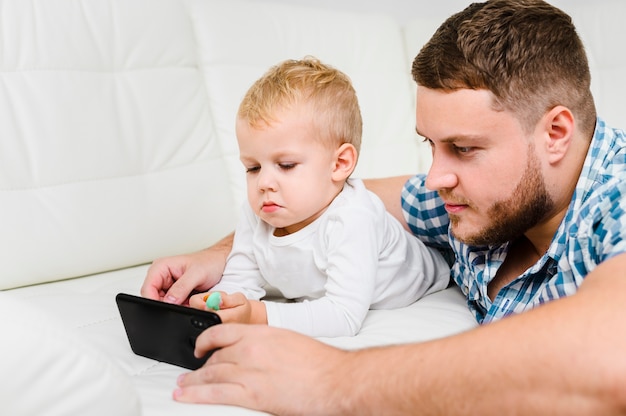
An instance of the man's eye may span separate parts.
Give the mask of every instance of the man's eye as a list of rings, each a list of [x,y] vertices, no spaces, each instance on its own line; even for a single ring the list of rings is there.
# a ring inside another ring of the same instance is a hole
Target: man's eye
[[[246,168],[246,173],[257,173],[260,169],[260,167],[258,166],[252,166],[254,167],[250,167]]]
[[[297,165],[294,163],[279,163],[279,167],[284,170],[287,170],[292,169]]]

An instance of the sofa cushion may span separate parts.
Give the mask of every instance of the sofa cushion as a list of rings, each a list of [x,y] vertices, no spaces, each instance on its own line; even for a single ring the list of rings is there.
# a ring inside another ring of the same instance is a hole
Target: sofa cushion
[[[354,81],[364,118],[363,146],[355,176],[370,177],[412,173],[419,170],[410,78],[399,24],[389,16],[236,0],[116,0],[82,3],[69,0],[3,1],[2,15],[12,16],[0,28],[5,47],[0,55],[0,112],[5,116],[0,124],[0,195],[1,217],[0,262],[3,266],[0,290],[92,274],[146,263],[158,257],[197,250],[206,247],[232,230],[245,195],[244,171],[238,159],[234,128],[235,111],[244,92],[269,66],[286,59],[314,55],[346,72]]]
[[[143,414],[152,416],[217,414],[226,416],[258,414],[238,407],[183,404],[172,400],[172,392],[176,386],[176,379],[185,369],[136,355],[131,350],[115,301],[115,295],[120,292],[137,294],[147,270],[147,265],[82,278],[14,289],[7,292],[5,296],[12,296],[29,305],[37,305],[38,313],[44,313],[69,327],[85,342],[100,351],[130,378],[139,396]],[[476,327],[477,323],[467,307],[464,297],[456,286],[432,294],[407,307],[391,310],[370,310],[359,333],[354,337],[319,338],[324,342],[344,349],[356,349],[373,346],[421,341],[448,336]],[[29,370],[29,378],[41,371],[39,367],[26,367],[22,359],[20,368]],[[2,334],[10,339],[20,336],[12,329]],[[65,342],[72,343],[76,338],[72,335]],[[73,357],[73,348],[64,350]],[[42,396],[44,404],[51,396]],[[72,361],[62,361],[71,368]],[[54,384],[54,380],[46,379],[46,383]],[[46,361],[52,357],[44,353]],[[0,306],[5,301],[0,296]],[[67,400],[72,401],[74,396],[70,395]]]
[[[130,378],[110,360],[86,342],[71,329],[65,327],[37,306],[24,302],[9,294],[0,291],[0,332],[3,340],[0,344],[0,374],[1,379],[0,399],[3,414],[24,416],[48,414],[69,415],[136,415],[140,413],[139,397]],[[63,400],[69,396],[72,400]]]
[[[273,65],[287,59],[298,59],[311,55],[346,72],[354,84],[363,116],[363,143],[354,177],[377,177],[412,173],[419,169],[418,165],[410,73],[403,48],[401,26],[388,15],[341,11],[296,5],[236,0],[190,0],[188,4],[198,46],[199,60],[207,86],[207,90],[222,147],[235,159],[232,176],[241,197],[245,196],[245,184],[243,170],[238,160],[234,128],[234,119],[240,100],[252,83]]]
[[[86,275],[153,261],[156,257],[195,250],[207,246],[233,229],[235,219],[232,195],[221,150],[216,138],[201,71],[198,66],[196,44],[185,2],[172,0],[118,0],[89,2],[36,0],[31,2],[8,0],[2,2],[0,70],[0,167],[0,230],[1,289]]]

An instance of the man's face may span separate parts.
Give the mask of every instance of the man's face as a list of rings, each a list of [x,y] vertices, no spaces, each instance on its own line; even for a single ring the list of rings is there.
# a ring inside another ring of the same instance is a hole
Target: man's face
[[[426,181],[426,187],[438,191],[443,200],[451,221],[453,235],[460,240],[471,245],[494,245],[514,240],[536,225],[553,210],[554,204],[547,190],[541,169],[540,159],[536,153],[533,138],[524,132],[518,121],[510,112],[493,110],[491,93],[485,90],[471,90],[465,89],[447,92],[418,87],[417,98],[417,132],[431,143],[433,154],[433,162]]]

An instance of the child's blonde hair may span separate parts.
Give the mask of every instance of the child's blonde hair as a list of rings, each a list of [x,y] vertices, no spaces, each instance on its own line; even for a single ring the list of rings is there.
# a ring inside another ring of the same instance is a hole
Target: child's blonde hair
[[[362,132],[362,119],[355,91],[348,76],[335,68],[324,64],[314,57],[306,57],[301,60],[287,60],[271,68],[251,86],[242,100],[237,114],[238,118],[245,120],[252,126],[269,125],[275,120],[274,115],[280,109],[303,103],[309,105],[312,111],[311,120],[315,125],[322,140],[333,146],[350,142],[359,152]]]

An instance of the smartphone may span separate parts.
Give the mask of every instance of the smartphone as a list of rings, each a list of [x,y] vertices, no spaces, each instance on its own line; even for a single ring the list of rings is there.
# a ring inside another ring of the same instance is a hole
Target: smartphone
[[[221,323],[220,317],[215,313],[153,300],[120,292],[116,297],[116,301],[131,348],[135,354],[189,369],[194,370],[202,366],[209,357],[213,351],[201,358],[194,357],[195,342],[199,334],[209,327]]]

